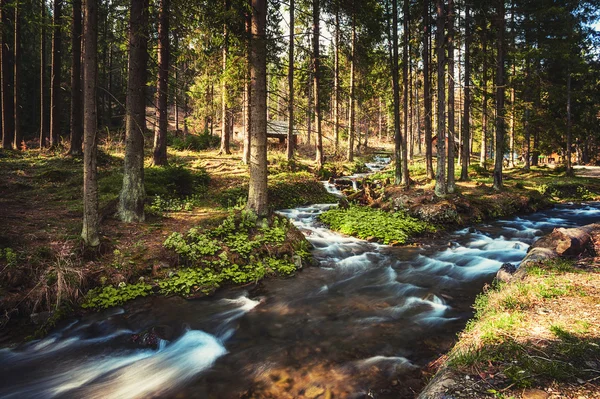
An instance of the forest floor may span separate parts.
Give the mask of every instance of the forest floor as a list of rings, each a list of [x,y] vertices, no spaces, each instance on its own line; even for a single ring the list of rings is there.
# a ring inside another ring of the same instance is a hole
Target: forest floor
[[[432,363],[432,369],[440,368],[440,372],[420,397],[427,399],[452,398],[492,398],[557,399],[561,398],[584,399],[600,398],[600,284],[600,229],[591,233],[595,249],[575,259],[559,259],[527,264],[525,278],[497,284],[478,297],[474,306],[476,315],[459,338],[458,342],[449,354]]]
[[[182,253],[191,243],[187,235],[193,227],[207,232],[216,229],[235,212],[239,213],[247,196],[248,177],[247,168],[242,162],[239,142],[232,142],[233,155],[220,155],[215,149],[191,150],[198,141],[211,140],[201,136],[172,139],[169,149],[169,167],[150,167],[148,146],[145,179],[147,198],[145,222],[124,225],[114,217],[121,183],[124,146],[122,138],[112,134],[101,138],[99,160],[99,188],[102,243],[98,251],[91,253],[83,248],[80,239],[82,204],[81,198],[82,160],[64,155],[65,148],[42,152],[34,149],[21,152],[4,151],[0,153],[0,343],[15,337],[15,328],[34,325],[42,332],[63,315],[71,313],[88,300],[87,292],[97,287],[115,289],[126,285],[132,296],[150,293],[147,284],[155,285],[182,269]],[[565,178],[561,171],[542,167],[526,173],[514,168],[505,174],[506,188],[500,195],[491,188],[491,173],[477,166],[470,169],[471,182],[458,182],[456,193],[440,200],[432,196],[433,184],[425,175],[423,162],[417,158],[410,166],[414,185],[407,192],[387,183],[392,172],[385,171],[368,178],[355,198],[369,210],[379,208],[384,211],[402,211],[441,231],[455,226],[537,209],[563,200],[588,200],[600,197],[600,180],[589,177]],[[269,196],[272,210],[316,203],[336,202],[319,181],[364,171],[364,165],[375,153],[390,152],[391,143],[377,143],[377,150],[369,149],[358,155],[355,163],[344,162],[343,157],[328,156],[324,171],[314,171],[314,149],[300,144],[295,161],[287,162],[282,145],[271,141],[269,145]],[[243,237],[223,236],[218,243],[227,251],[244,241]],[[178,242],[179,247],[165,248],[165,242],[175,232],[189,240]],[[191,284],[198,294],[213,292],[197,282],[202,276],[181,283]],[[238,279],[250,278],[250,274],[241,271]],[[420,237],[408,237],[407,242],[418,242]],[[289,249],[290,257],[303,250]],[[369,239],[382,241],[376,234]],[[185,296],[194,296],[194,292],[184,292]],[[120,294],[118,301],[129,298]],[[329,147],[325,153],[334,153]]]

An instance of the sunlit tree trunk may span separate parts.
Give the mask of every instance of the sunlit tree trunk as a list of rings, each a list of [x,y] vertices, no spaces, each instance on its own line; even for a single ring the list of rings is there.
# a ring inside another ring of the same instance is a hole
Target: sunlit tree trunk
[[[423,41],[422,45],[423,71],[424,83],[423,88],[424,110],[424,131],[425,149],[426,173],[428,178],[433,179],[434,177],[432,147],[432,96],[430,84],[429,57],[429,38],[431,35],[431,28],[429,22],[429,0],[423,0]]]
[[[294,149],[294,59],[295,15],[295,0],[290,0],[289,21],[289,25],[290,29],[289,38],[288,67],[288,91],[289,95],[288,102],[288,123],[287,146],[287,160],[290,161],[293,159]]]
[[[97,63],[97,0],[85,0],[85,13],[84,32],[85,38],[84,63],[84,153],[83,226],[81,236],[86,245],[96,248],[100,243],[99,234],[97,165],[97,119],[96,86],[98,68]]]
[[[314,92],[315,113],[316,145],[316,156],[315,161],[317,170],[321,170],[323,163],[323,152],[321,123],[322,119],[322,115],[320,91],[320,54],[319,47],[320,31],[319,27],[320,19],[320,11],[319,0],[313,0],[313,70]]]
[[[339,16],[339,3],[336,1],[334,42],[334,82],[333,105],[334,135],[335,153],[337,154],[339,150],[339,102],[340,98],[339,91],[339,34],[339,23],[340,25]]]
[[[471,118],[470,120],[471,110],[471,75],[470,52],[472,37],[471,38],[470,17],[470,5],[467,1],[465,4],[465,46],[464,69],[464,103],[463,112],[462,135],[461,177],[461,181],[469,181],[468,168],[470,161],[470,155],[471,151],[470,144],[470,139],[471,133],[470,128]]]
[[[169,0],[161,0],[159,8],[158,35],[158,70],[156,100],[156,108],[155,112],[156,118],[156,124],[154,133],[153,162],[154,165],[165,165],[168,163],[167,158],[167,142],[168,120],[168,93],[169,63],[170,52],[169,45],[169,22],[170,4]]]
[[[454,78],[454,22],[455,18],[454,0],[448,0],[448,36],[447,40],[448,52],[448,57],[447,61],[448,65],[448,135],[448,152],[447,191],[452,194],[455,190],[455,111]]]
[[[398,0],[393,0],[392,5],[392,63],[391,70],[392,74],[393,96],[394,131],[394,161],[395,165],[394,174],[394,181],[396,185],[403,183],[402,178],[402,138],[400,128],[400,96],[398,62],[398,9],[397,4]]]
[[[442,0],[436,0],[437,20],[437,73],[438,99],[437,103],[438,107],[437,114],[437,167],[435,189],[435,194],[440,197],[447,194],[446,177],[446,139],[445,122],[445,81],[445,35],[444,31],[445,23],[445,15],[444,4]]]
[[[505,30],[505,9],[503,0],[498,0],[497,23],[498,34],[497,43],[497,70],[495,78],[496,80],[496,106],[495,137],[496,135],[495,154],[494,179],[493,186],[495,190],[500,190],[503,186],[503,178],[502,174],[504,147],[505,123],[505,110],[504,101],[505,89],[504,84],[505,80],[504,53],[505,48],[504,44]]]
[[[354,7],[352,11],[351,44],[350,76],[349,116],[348,139],[348,150],[347,157],[349,162],[353,162],[354,158],[354,149],[355,111],[355,75],[356,53],[356,24],[355,22]]]
[[[266,216],[268,212],[267,183],[267,98],[266,71],[266,30],[267,0],[251,0],[252,12],[252,34],[250,52],[250,63],[253,99],[251,106],[251,137],[250,174],[249,193],[247,207],[260,216]]]
[[[148,0],[131,0],[130,7],[129,52],[128,78],[126,108],[126,135],[123,183],[119,203],[119,218],[125,222],[144,221],[144,200],[145,196],[144,183],[144,142],[146,75],[148,56],[147,50],[148,36],[147,30],[148,24]]]
[[[409,117],[408,109],[409,103],[409,22],[410,18],[409,11],[409,0],[404,0],[403,15],[403,134],[399,137],[401,148],[401,172],[402,172],[400,184],[404,187],[408,188],[410,180],[409,178],[407,146],[408,141]],[[397,26],[397,22],[393,25]],[[396,14],[393,15],[397,18]]]
[[[224,42],[222,50],[222,71],[223,73],[221,83],[222,114],[221,117],[221,144],[219,154],[230,154],[230,125],[231,119],[229,115],[231,111],[228,104],[228,96],[227,75],[226,77],[227,70],[228,48],[229,29],[228,31],[227,21],[225,21],[223,27],[223,32]],[[229,0],[224,0],[224,9],[226,13],[229,9]]]
[[[485,36],[484,35],[482,46],[483,51],[482,51],[484,59],[483,61],[482,78],[482,132],[481,136],[480,159],[480,167],[486,167],[487,149],[487,143],[488,137],[487,133],[488,123],[488,112],[487,108],[488,100],[487,91],[488,93],[487,85],[488,81],[487,78],[488,66],[486,53],[487,51]]]
[[[245,99],[244,110],[244,127],[243,148],[242,161],[245,165],[249,165],[250,159],[251,133],[251,127],[252,123],[251,116],[251,106],[252,98],[251,93],[250,62],[249,58],[251,42],[251,33],[252,15],[250,11],[245,14],[246,51],[246,61],[245,59],[246,76],[244,84]]]

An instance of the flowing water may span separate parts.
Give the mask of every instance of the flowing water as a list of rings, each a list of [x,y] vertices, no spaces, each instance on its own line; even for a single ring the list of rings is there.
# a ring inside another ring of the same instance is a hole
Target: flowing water
[[[600,220],[600,203],[594,204],[565,206],[547,211],[460,230],[422,247],[388,247],[336,234],[318,223],[317,215],[334,205],[315,205],[281,211],[301,229],[314,246],[313,254],[320,266],[306,269],[293,278],[267,280],[249,292],[238,289],[222,290],[215,297],[188,301],[177,298],[150,298],[134,301],[126,306],[71,321],[41,340],[28,343],[16,348],[0,350],[0,398],[227,398],[250,397],[288,398],[301,397],[412,397],[422,385],[421,369],[451,346],[457,334],[472,315],[470,305],[485,283],[489,283],[503,262],[519,263],[535,238],[555,227],[582,225]],[[140,333],[152,329],[160,332],[156,345],[138,345]]]

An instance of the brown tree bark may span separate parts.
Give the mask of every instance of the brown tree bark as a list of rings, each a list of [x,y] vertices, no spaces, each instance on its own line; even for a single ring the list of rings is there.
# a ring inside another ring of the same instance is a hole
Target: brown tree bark
[[[400,128],[400,96],[398,58],[398,5],[397,7],[398,0],[393,0],[392,5],[392,63],[391,70],[392,74],[393,96],[394,133],[394,161],[395,165],[394,174],[394,183],[397,185],[403,183],[402,178],[402,134]]]
[[[1,95],[2,105],[1,114],[2,124],[2,146],[5,150],[13,148],[15,135],[14,134],[15,127],[14,112],[14,41],[12,41],[9,34],[12,30],[14,13],[9,11],[12,4],[7,0],[0,1],[0,21],[2,24],[0,31],[0,44],[1,48],[0,55],[1,58],[0,63]]]
[[[14,19],[14,101],[14,143],[13,148],[17,150],[21,150],[23,143],[23,139],[21,129],[21,108],[19,99],[21,83],[21,46],[20,42],[21,38],[21,24],[20,17],[22,6],[19,2],[19,0],[15,0]]]
[[[148,27],[148,0],[131,0],[130,7],[129,54],[126,111],[126,146],[125,151],[123,185],[120,195],[118,211],[120,219],[125,222],[138,222],[144,220],[144,200],[145,196],[144,183],[144,144],[146,73],[148,57],[147,49],[148,37],[147,31]]]
[[[93,247],[100,245],[99,232],[97,167],[97,121],[96,84],[98,72],[97,59],[97,0],[85,0],[85,23],[84,76],[84,174],[83,201],[84,210],[83,215],[83,226],[81,236],[86,245]]]
[[[289,38],[288,65],[288,91],[289,95],[288,102],[288,123],[287,146],[287,160],[290,161],[293,159],[294,151],[294,61],[295,15],[295,0],[290,0],[289,19],[289,25],[290,29]]]
[[[448,70],[448,117],[448,135],[448,147],[447,154],[448,158],[447,185],[447,192],[452,194],[455,190],[455,112],[454,77],[454,31],[455,17],[454,0],[448,0],[448,33],[447,38],[448,54],[447,58]]]
[[[71,84],[70,132],[70,148],[69,153],[73,156],[80,156],[82,153],[82,138],[83,134],[82,109],[81,71],[82,20],[82,8],[81,0],[73,0],[73,8],[71,41],[72,53]]]
[[[335,150],[335,154],[337,155],[339,148],[339,103],[340,99],[339,88],[339,38],[340,34],[339,30],[339,3],[335,3],[335,7],[334,48],[334,72],[333,115],[334,142]]]
[[[40,113],[40,122],[39,129],[40,127],[39,143],[40,149],[48,146],[49,142],[48,130],[47,125],[48,119],[46,115],[46,35],[46,0],[40,0],[40,22],[41,26],[40,35],[40,107],[39,111]]]
[[[442,197],[447,194],[446,175],[445,171],[446,157],[446,140],[445,99],[445,84],[446,80],[444,75],[445,69],[445,34],[444,30],[445,24],[445,17],[444,2],[441,0],[436,0],[437,20],[437,38],[436,42],[437,48],[437,70],[438,100],[437,104],[438,108],[437,115],[437,165],[435,189],[435,193],[438,197]]]
[[[424,83],[423,88],[424,110],[424,131],[425,149],[426,173],[428,178],[433,179],[434,177],[432,147],[432,96],[430,84],[429,53],[429,38],[431,35],[431,28],[429,24],[429,0],[423,0],[423,41],[422,45],[423,71]]]
[[[402,174],[400,183],[403,187],[408,188],[410,183],[408,164],[408,155],[407,151],[409,132],[409,113],[408,111],[409,103],[409,29],[410,15],[409,0],[404,0],[403,7],[403,133],[400,137],[401,151],[401,170]]]
[[[228,36],[229,34],[226,20],[223,25],[224,44],[222,50],[222,71],[223,73],[221,81],[221,92],[222,106],[221,125],[222,129],[221,134],[221,141],[219,154],[231,154],[230,147],[230,128],[231,130],[230,121],[231,121],[230,114],[231,111],[228,105],[228,89],[225,75],[227,70],[228,46]],[[229,0],[224,0],[224,9],[226,13],[229,9]]]
[[[253,99],[251,106],[251,141],[249,193],[247,207],[261,217],[268,214],[267,181],[267,98],[266,75],[266,30],[267,0],[251,0],[252,16],[250,59],[250,64]]]
[[[470,137],[471,133],[470,128],[471,118],[470,120],[471,110],[471,75],[470,54],[471,40],[472,42],[470,22],[470,5],[467,1],[465,4],[465,47],[464,70],[464,103],[463,112],[462,135],[462,139],[461,174],[460,181],[469,181],[468,168],[470,161],[470,155],[471,151],[470,146]]]
[[[61,124],[60,126],[61,105],[61,91],[60,87],[62,62],[61,63],[62,41],[62,31],[61,27],[62,17],[62,0],[54,0],[53,31],[52,45],[51,78],[50,105],[50,146],[55,147],[59,144]]]
[[[321,125],[322,117],[320,91],[320,56],[319,45],[320,31],[319,27],[320,17],[320,9],[319,0],[313,0],[313,71],[314,93],[314,110],[316,134],[316,156],[315,161],[317,170],[321,170],[323,163],[322,127]]]
[[[354,149],[355,111],[355,74],[356,52],[356,24],[354,12],[354,6],[352,10],[351,45],[350,74],[349,113],[348,142],[347,158],[349,162],[353,162],[354,158]]]
[[[496,119],[495,123],[496,127],[496,137],[495,164],[493,173],[494,177],[493,186],[495,190],[501,190],[503,186],[503,177],[502,173],[504,150],[505,122],[505,108],[504,103],[505,89],[504,85],[505,79],[504,53],[505,47],[505,8],[503,0],[498,0],[496,20],[498,33],[497,42],[497,61],[496,83]]]
[[[153,160],[153,165],[167,165],[167,141],[168,119],[168,93],[169,59],[170,54],[169,41],[169,22],[170,4],[169,0],[161,0],[159,8],[158,41],[158,69],[155,116],[157,122],[154,133]]]
[[[486,57],[487,47],[487,42],[484,31],[483,35],[484,35],[482,42],[483,55],[482,78],[482,131],[480,151],[480,161],[479,163],[481,167],[486,167],[487,149],[488,133],[487,135],[488,125],[488,106],[488,96],[487,94],[488,90],[487,86],[488,80],[487,76],[488,70],[487,55]]]

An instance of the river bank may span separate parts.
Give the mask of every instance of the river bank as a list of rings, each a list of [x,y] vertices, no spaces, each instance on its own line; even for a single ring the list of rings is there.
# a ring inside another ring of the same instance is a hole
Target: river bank
[[[542,254],[555,256],[556,243],[551,236],[538,242],[538,254],[527,257],[514,277],[501,276],[506,282],[498,281],[478,296],[474,306],[476,313],[450,352],[436,360],[431,366],[439,371],[420,395],[419,399],[460,398],[522,398],[527,399],[600,398],[600,256],[600,225],[596,224],[589,227],[590,244],[579,246],[579,240],[589,234],[581,229],[572,229],[581,234],[579,239],[570,242],[577,247],[561,257],[543,260],[535,260]]]

